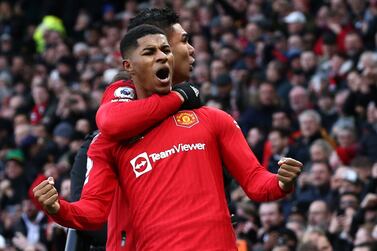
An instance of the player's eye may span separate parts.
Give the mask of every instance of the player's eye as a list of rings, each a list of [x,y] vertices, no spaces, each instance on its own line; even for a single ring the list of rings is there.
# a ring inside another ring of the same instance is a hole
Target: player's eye
[[[148,50],[144,50],[142,54],[143,55],[147,55],[145,56],[149,55],[152,55],[154,52],[154,50],[150,49],[146,49]]]

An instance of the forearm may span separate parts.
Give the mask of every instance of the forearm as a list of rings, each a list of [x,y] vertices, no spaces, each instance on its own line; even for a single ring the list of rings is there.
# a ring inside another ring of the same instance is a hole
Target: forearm
[[[136,136],[160,122],[177,111],[184,101],[175,92],[171,92],[170,94],[162,96],[154,95],[148,98],[129,102],[112,102],[102,105],[97,112],[96,119],[97,125],[103,135],[113,140],[120,141],[129,139]]]
[[[48,214],[54,221],[63,226],[80,230],[95,230],[101,228],[106,221],[109,213],[110,207],[106,206],[106,203],[97,204],[95,200],[81,200],[77,202],[71,203],[60,199],[60,210],[55,214]]]
[[[255,201],[268,201],[280,199],[286,195],[279,185],[278,179],[277,175],[269,172],[260,164],[248,145],[240,129],[233,119],[228,115],[219,117],[216,124],[221,125],[219,128],[219,134],[218,138],[220,139],[221,152],[224,162],[232,176],[236,179],[248,196]]]

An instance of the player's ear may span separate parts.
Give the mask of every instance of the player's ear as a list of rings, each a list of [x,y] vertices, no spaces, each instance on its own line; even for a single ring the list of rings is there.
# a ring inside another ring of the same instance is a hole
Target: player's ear
[[[128,59],[124,59],[123,62],[123,67],[124,69],[127,73],[132,74],[133,72],[133,67],[132,62]]]

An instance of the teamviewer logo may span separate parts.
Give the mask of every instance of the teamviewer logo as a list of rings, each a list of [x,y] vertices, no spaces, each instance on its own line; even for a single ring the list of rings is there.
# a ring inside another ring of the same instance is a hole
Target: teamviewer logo
[[[149,158],[146,152],[140,154],[131,160],[130,162],[133,168],[133,170],[137,178],[147,172],[151,171],[152,169],[151,162],[150,164]]]

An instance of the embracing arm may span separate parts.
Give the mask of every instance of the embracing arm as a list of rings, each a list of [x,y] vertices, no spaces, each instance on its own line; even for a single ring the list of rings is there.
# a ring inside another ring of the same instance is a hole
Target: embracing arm
[[[183,100],[176,92],[172,92],[163,96],[155,94],[147,98],[128,102],[111,102],[101,105],[97,112],[96,121],[98,127],[102,134],[113,140],[119,141],[126,140],[138,135],[153,126],[160,122],[177,111],[181,107]]]

